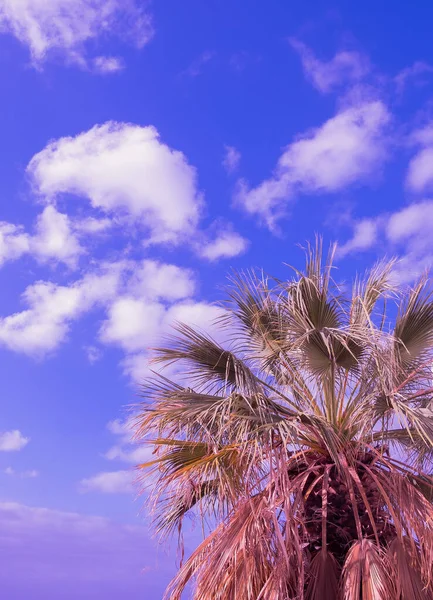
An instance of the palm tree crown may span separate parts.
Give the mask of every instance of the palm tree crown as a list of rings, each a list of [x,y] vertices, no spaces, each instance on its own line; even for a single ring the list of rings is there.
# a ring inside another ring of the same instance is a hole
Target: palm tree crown
[[[152,438],[156,459],[140,466],[152,482],[156,530],[167,534],[181,529],[184,516],[191,511],[207,525],[205,538],[183,565],[167,590],[166,599],[179,600],[189,580],[194,580],[194,600],[433,600],[433,481],[430,463],[433,445],[433,305],[426,278],[407,291],[392,285],[393,263],[380,263],[354,284],[350,297],[331,277],[333,249],[324,261],[320,241],[306,252],[306,268],[285,283],[252,273],[234,277],[221,327],[229,341],[222,346],[202,332],[181,324],[167,348],[157,349],[156,361],[177,364],[188,377],[188,388],[160,376],[147,383],[136,429],[137,439]]]

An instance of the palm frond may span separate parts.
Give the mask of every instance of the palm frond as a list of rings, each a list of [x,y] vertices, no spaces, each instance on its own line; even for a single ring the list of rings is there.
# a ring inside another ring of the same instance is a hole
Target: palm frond
[[[410,366],[420,359],[431,349],[433,342],[433,302],[431,298],[431,294],[427,289],[428,280],[424,277],[411,292],[406,300],[402,303],[396,323],[394,331],[396,352],[399,359],[404,367]]]

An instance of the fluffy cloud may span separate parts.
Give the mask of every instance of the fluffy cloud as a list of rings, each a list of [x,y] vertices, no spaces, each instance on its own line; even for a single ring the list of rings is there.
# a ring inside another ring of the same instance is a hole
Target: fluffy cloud
[[[199,254],[203,257],[211,261],[215,261],[224,258],[230,258],[241,254],[246,251],[248,245],[248,241],[230,228],[225,231],[221,231],[214,240],[211,241],[200,246]]]
[[[222,164],[226,171],[231,174],[238,170],[241,158],[241,154],[235,147],[231,146],[225,146],[225,155]]]
[[[0,553],[2,557],[0,568],[0,584],[4,598],[30,598],[34,600],[46,600],[50,598],[61,598],[65,600],[91,600],[102,597],[106,600],[116,600],[126,597],[130,600],[141,600],[145,598],[162,598],[165,586],[175,571],[173,558],[165,556],[163,560],[158,560],[157,546],[149,537],[144,527],[119,524],[105,518],[43,508],[31,507],[15,503],[0,503]]]
[[[30,440],[23,435],[19,430],[12,430],[10,431],[0,432],[0,451],[6,452],[17,451],[21,450],[28,444]]]
[[[140,48],[150,40],[153,34],[150,16],[141,3],[134,0],[0,0],[0,30],[13,35],[29,48],[32,61],[35,65],[39,65],[51,55],[59,54],[65,57],[67,61],[86,69],[89,65],[87,48],[93,43],[104,36],[116,36]],[[110,57],[96,57],[96,66],[103,61],[106,73],[108,61],[114,59]]]
[[[134,490],[133,482],[134,474],[132,470],[123,470],[119,471],[102,472],[89,478],[83,479],[80,483],[80,488],[82,492],[98,492],[106,494],[120,494],[118,493],[132,494]]]
[[[9,260],[15,260],[24,255],[30,255],[39,262],[44,263],[51,261],[64,263],[70,267],[75,267],[79,257],[84,251],[77,237],[74,225],[66,214],[58,212],[54,206],[48,205],[37,218],[34,233],[30,234],[24,231],[23,227],[0,221],[0,265]],[[78,223],[78,230],[82,223]]]
[[[103,310],[105,315],[99,330],[99,342],[121,348],[125,354],[123,365],[125,373],[136,380],[149,368],[147,352],[149,347],[159,343],[170,330],[175,321],[184,321],[210,331],[214,319],[221,315],[220,308],[193,299],[196,288],[196,280],[190,269],[147,259],[142,261],[125,260],[111,263],[105,263],[93,268],[81,278],[67,285],[61,285],[46,281],[39,281],[29,286],[21,297],[27,306],[25,310],[0,318],[0,346],[35,357],[41,357],[57,349],[67,337],[72,323],[90,311],[96,309]],[[93,346],[84,347],[91,361],[97,360],[101,351]]]
[[[19,258],[24,254],[28,253],[30,249],[29,237],[22,227],[6,222],[0,222],[0,265],[9,260],[15,260]]]
[[[124,62],[119,57],[113,57],[99,56],[94,59],[93,62],[94,69],[99,73],[106,74],[118,72],[125,68]]]
[[[412,136],[412,142],[421,148],[411,161],[409,165],[406,180],[406,185],[411,192],[418,193],[424,193],[433,190],[433,124],[429,123],[426,127],[415,132]]]
[[[293,38],[289,40],[291,45],[298,53],[300,57],[306,78],[322,93],[328,93],[340,86],[347,83],[353,83],[359,81],[367,75],[370,69],[367,59],[358,52],[350,51],[342,51],[336,54],[330,61],[326,62],[321,61],[315,57],[312,51],[305,44]]]
[[[338,248],[338,256],[341,258],[350,253],[357,251],[365,250],[373,246],[377,239],[378,223],[373,219],[365,219],[355,223],[353,237],[347,242]]]
[[[433,225],[433,201],[428,200],[411,205],[393,213],[380,215],[374,219],[366,219],[355,223],[353,236],[339,250],[339,255],[343,256],[355,251],[367,250],[377,245],[380,241],[388,255],[397,255],[400,259],[395,269],[396,275],[401,282],[411,281],[421,274],[424,270],[433,266],[433,243],[431,237],[431,232]]]
[[[30,307],[25,310],[0,319],[0,344],[14,351],[34,356],[41,356],[57,348],[67,335],[71,322],[79,317],[89,310],[98,305],[105,305],[114,295],[117,291],[124,268],[123,262],[104,265],[95,273],[90,273],[69,286],[64,286],[44,281],[40,281],[28,287],[23,295],[23,300]]]
[[[128,352],[133,352],[147,347],[156,341],[160,334],[161,323],[165,314],[165,309],[163,305],[156,302],[149,302],[126,296],[118,298],[111,306],[108,312],[108,318],[103,325],[101,329],[100,336],[101,341],[107,343],[116,345]]]
[[[155,128],[122,123],[109,122],[73,137],[62,138],[52,142],[32,159],[28,167],[28,172],[33,182],[35,190],[48,202],[53,201],[61,194],[70,194],[88,200],[92,207],[103,211],[108,215],[122,217],[139,224],[148,230],[153,242],[175,241],[194,229],[198,221],[202,200],[197,188],[196,171],[190,166],[182,153],[171,149],[162,143]]]
[[[288,200],[298,194],[334,193],[356,183],[366,181],[380,173],[382,165],[387,158],[386,127],[391,119],[389,113],[381,101],[371,101],[343,109],[317,129],[313,129],[288,146],[280,157],[274,176],[251,190],[243,180],[240,184],[237,199],[249,213],[257,214],[272,228],[277,220],[283,214]]]
[[[128,283],[127,290],[136,297],[140,298],[161,299],[169,301],[173,301],[192,296],[195,292],[196,284],[195,278],[193,273],[190,269],[182,268],[172,264],[168,264],[153,260],[145,260],[138,264],[134,267],[132,276]]]

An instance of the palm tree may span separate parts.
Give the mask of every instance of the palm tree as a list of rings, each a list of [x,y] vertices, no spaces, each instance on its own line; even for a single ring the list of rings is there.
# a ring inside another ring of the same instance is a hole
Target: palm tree
[[[167,364],[176,363],[188,377],[188,388],[160,376],[146,385],[135,434],[139,440],[153,436],[155,460],[140,466],[151,482],[156,531],[166,534],[181,530],[184,517],[190,511],[203,521],[204,539],[182,566],[166,592],[166,599],[179,600],[189,581],[194,580],[194,600],[433,600],[433,409],[433,302],[426,277],[408,291],[393,285],[393,262],[377,264],[363,279],[355,281],[351,295],[330,276],[335,247],[324,260],[320,241],[306,251],[306,268],[285,282],[250,273],[233,278],[221,330],[229,341],[222,346],[205,333],[180,324],[168,347],[156,350],[156,361]]]

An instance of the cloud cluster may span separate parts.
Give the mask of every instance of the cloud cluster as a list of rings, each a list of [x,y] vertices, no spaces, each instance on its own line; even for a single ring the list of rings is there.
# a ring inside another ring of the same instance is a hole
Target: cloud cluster
[[[152,19],[144,3],[134,0],[0,0],[0,31],[14,35],[18,40],[29,48],[32,62],[35,66],[39,66],[49,57],[57,54],[65,58],[67,62],[86,69],[90,68],[103,73],[115,71],[121,68],[121,61],[117,57],[101,56],[92,57],[89,48],[94,42],[107,36],[116,37],[139,48],[143,47],[153,36]]]
[[[65,137],[52,142],[32,159],[27,169],[35,190],[46,202],[54,202],[59,196],[68,194],[86,201],[95,209],[110,217],[116,216],[128,223],[135,223],[148,230],[152,242],[175,241],[191,232],[197,225],[203,200],[198,188],[196,170],[188,163],[183,153],[171,149],[161,141],[155,128],[122,123],[109,122],[73,137]]]

